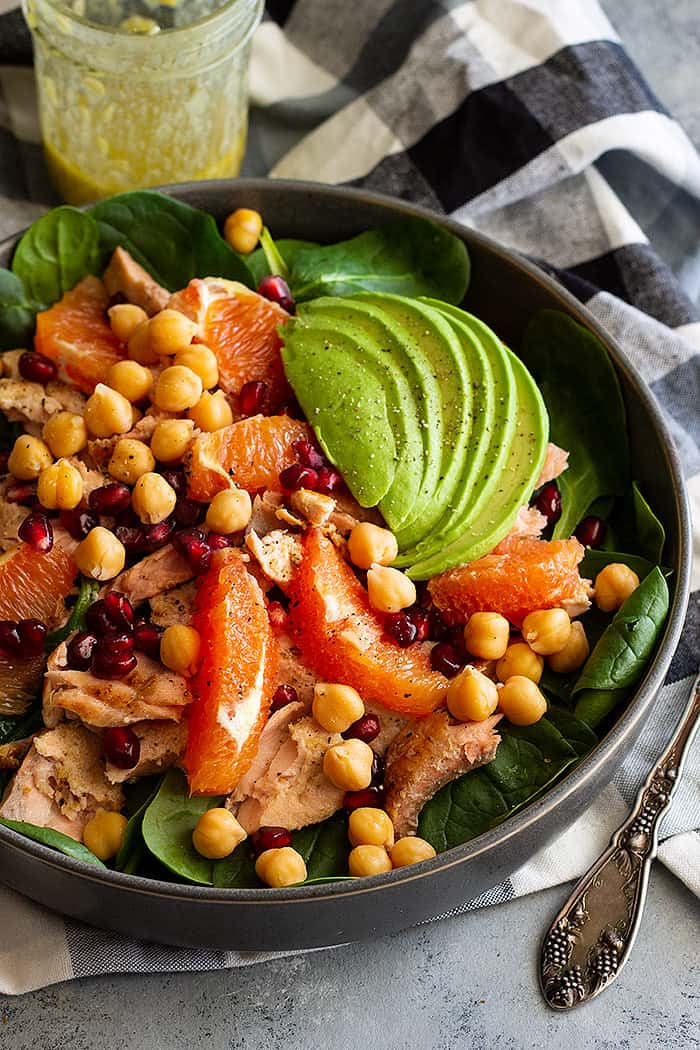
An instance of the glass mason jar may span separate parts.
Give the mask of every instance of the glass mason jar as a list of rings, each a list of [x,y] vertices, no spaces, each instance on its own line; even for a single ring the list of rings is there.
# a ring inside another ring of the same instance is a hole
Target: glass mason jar
[[[77,204],[129,189],[187,180],[236,176],[244,153],[247,128],[247,82],[251,36],[261,17],[263,0],[132,0],[23,0],[24,14],[33,36],[40,117],[48,168],[56,188],[67,202]]]

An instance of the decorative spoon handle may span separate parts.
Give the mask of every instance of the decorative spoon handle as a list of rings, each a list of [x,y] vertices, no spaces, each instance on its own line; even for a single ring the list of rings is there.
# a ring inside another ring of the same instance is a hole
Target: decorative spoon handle
[[[544,938],[540,961],[540,983],[545,1000],[552,1009],[565,1010],[591,1000],[614,980],[629,957],[641,921],[651,864],[657,852],[659,826],[672,800],[691,742],[700,723],[700,675],[693,686],[690,699],[667,748],[641,788],[629,817],[613,835],[609,847],[577,885]]]

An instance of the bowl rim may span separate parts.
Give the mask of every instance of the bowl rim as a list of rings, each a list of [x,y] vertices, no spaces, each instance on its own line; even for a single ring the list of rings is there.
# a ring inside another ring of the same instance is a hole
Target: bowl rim
[[[375,876],[274,889],[224,888],[159,880],[106,869],[66,856],[0,824],[0,844],[30,855],[46,865],[94,882],[148,897],[164,898],[194,905],[221,904],[279,905],[313,903],[327,899],[393,890],[473,860],[526,831],[535,822],[582,789],[620,749],[645,720],[661,686],[682,632],[690,590],[692,535],[689,504],[680,457],[659,404],[650,389],[615,338],[607,332],[590,311],[563,286],[530,259],[466,225],[423,206],[364,189],[289,179],[239,178],[177,183],[152,188],[186,202],[193,195],[203,196],[228,186],[235,195],[278,188],[284,193],[369,204],[392,215],[409,215],[431,220],[467,242],[473,242],[522,272],[556,299],[567,312],[599,338],[651,420],[660,439],[674,495],[674,524],[678,533],[678,563],[675,572],[675,590],[664,632],[655,656],[621,716],[587,756],[550,789],[497,826],[424,862]],[[0,241],[0,251],[13,247],[25,230]]]

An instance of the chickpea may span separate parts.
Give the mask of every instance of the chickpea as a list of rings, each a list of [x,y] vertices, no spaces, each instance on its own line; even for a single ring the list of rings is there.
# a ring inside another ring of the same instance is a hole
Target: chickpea
[[[132,403],[143,399],[148,396],[153,386],[153,374],[148,368],[134,360],[125,359],[118,362],[111,366],[107,374],[107,385],[116,390]]]
[[[482,721],[493,713],[498,705],[498,691],[494,682],[484,674],[475,668],[468,665],[450,682],[447,692],[447,707],[452,716],[462,722],[473,721]]]
[[[369,745],[357,739],[349,739],[332,746],[326,751],[323,761],[323,772],[337,788],[346,791],[362,790],[371,784],[374,753]]]
[[[201,856],[211,860],[221,859],[230,855],[234,850],[246,837],[247,833],[230,810],[220,807],[215,807],[204,812],[199,819],[192,834],[192,842],[195,849]]]
[[[111,580],[119,574],[124,567],[126,558],[125,548],[118,538],[109,530],[101,526],[97,526],[91,530],[85,538],[78,545],[73,556],[77,567],[83,575],[101,581]]]
[[[497,660],[503,656],[508,646],[510,631],[509,621],[499,613],[483,611],[472,614],[464,628],[464,640],[468,652],[479,658],[487,660]]]
[[[421,862],[436,856],[436,851],[430,843],[417,836],[405,836],[397,840],[390,853],[393,868],[398,868]]]
[[[26,434],[21,434],[15,441],[8,460],[8,469],[17,480],[27,481],[36,479],[54,461],[49,448],[40,438]]]
[[[372,564],[389,565],[396,559],[398,553],[398,541],[391,531],[368,522],[361,522],[352,529],[348,541],[348,550],[352,561],[357,567],[367,570]]]
[[[218,492],[213,498],[207,511],[205,523],[210,530],[227,535],[231,533],[238,532],[245,528],[250,520],[252,511],[251,499],[247,491],[243,489],[236,488]]]
[[[337,732],[341,733],[345,731],[359,718],[365,713],[365,706],[358,692],[352,687],[336,683],[324,683],[320,682],[315,684],[312,711],[314,717],[321,727],[331,733]]]
[[[148,315],[141,307],[128,303],[113,305],[107,312],[111,328],[116,337],[123,343],[127,342],[137,327],[148,320]]]
[[[219,390],[213,393],[204,391],[199,400],[189,411],[189,417],[202,432],[211,432],[219,430],[233,423],[233,414],[228,400],[223,390]]]
[[[58,411],[44,425],[42,435],[52,453],[56,457],[69,457],[77,454],[86,447],[88,438],[85,423],[82,416],[68,411]]]
[[[496,674],[499,681],[504,682],[514,675],[527,677],[537,684],[540,680],[544,669],[544,661],[543,657],[534,652],[525,642],[519,641],[510,644],[502,658],[498,662],[496,666]]]
[[[143,365],[157,364],[159,360],[158,356],[151,347],[150,340],[150,320],[145,320],[134,329],[129,337],[127,343],[127,352],[129,359],[133,360]]]
[[[83,842],[90,851],[102,861],[106,861],[116,856],[122,844],[127,823],[127,818],[122,814],[99,808],[85,826],[83,834]]]
[[[256,211],[251,209],[241,208],[228,215],[224,223],[224,238],[231,247],[240,254],[248,255],[255,249],[262,231],[263,223],[261,215]]]
[[[399,570],[373,563],[367,574],[367,588],[370,605],[378,611],[386,613],[395,613],[414,604],[417,596],[415,584],[404,573]]]
[[[151,440],[151,451],[159,462],[170,464],[181,461],[186,453],[193,438],[194,424],[191,420],[181,419],[170,419],[159,422],[155,427]]]
[[[116,434],[126,433],[132,426],[132,407],[130,403],[123,395],[104,384],[98,382],[93,393],[87,400],[84,410],[84,419],[89,433],[95,437],[101,438],[110,437]]]
[[[565,610],[558,608],[540,610],[530,613],[525,618],[522,625],[522,635],[527,644],[537,653],[543,656],[547,656],[560,651],[567,645],[571,632],[571,621]]]
[[[392,862],[384,846],[363,843],[356,846],[350,853],[348,859],[348,866],[350,874],[355,877],[367,877],[392,871]]]
[[[178,498],[174,490],[162,475],[149,471],[138,477],[132,492],[132,508],[144,524],[153,525],[165,520],[173,512]]]
[[[121,438],[116,444],[109,462],[108,471],[113,478],[128,485],[134,485],[143,474],[153,471],[155,466],[155,459],[149,447],[141,441],[129,438]]]
[[[37,488],[37,496],[42,506],[49,510],[72,510],[79,504],[83,496],[83,479],[77,468],[65,459],[59,459],[49,467],[45,468],[39,476]]]
[[[184,350],[179,351],[175,356],[174,364],[188,367],[200,377],[203,388],[207,390],[217,385],[219,378],[218,362],[215,354],[210,348],[202,344],[192,344]]]
[[[192,677],[196,672],[200,663],[201,649],[200,635],[196,629],[188,625],[176,624],[166,628],[160,641],[160,660],[168,668],[185,677]]]
[[[166,308],[150,319],[149,326],[149,339],[150,349],[160,356],[171,356],[187,348],[190,344],[197,330],[197,325],[182,313],[170,308]]]
[[[573,621],[569,640],[564,648],[556,654],[551,654],[548,658],[548,664],[555,673],[567,674],[579,669],[586,661],[590,652],[590,648],[583,625],[580,621]]]
[[[258,857],[255,866],[256,875],[270,887],[284,887],[294,885],[305,881],[307,874],[306,864],[301,854],[291,847],[288,846],[266,850]]]
[[[602,612],[613,612],[618,610],[639,585],[639,576],[624,563],[610,563],[599,572],[594,582],[594,599],[597,606]]]
[[[190,369],[180,365],[174,365],[164,369],[157,379],[153,399],[154,403],[162,410],[170,412],[181,412],[193,407],[200,400],[202,393],[202,386],[201,379]]]
[[[513,675],[499,688],[499,707],[509,721],[515,725],[524,726],[533,724],[540,720],[547,711],[547,701],[537,685],[530,679],[523,676]]]
[[[394,828],[391,820],[386,812],[378,808],[370,807],[360,807],[350,813],[348,829],[349,840],[353,846],[368,845],[391,847],[394,843]]]

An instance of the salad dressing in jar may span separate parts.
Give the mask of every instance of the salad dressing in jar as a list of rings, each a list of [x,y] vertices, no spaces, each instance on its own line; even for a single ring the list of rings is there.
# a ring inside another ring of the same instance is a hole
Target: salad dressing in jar
[[[33,36],[40,117],[47,163],[55,187],[65,200],[76,205],[126,190],[173,182],[237,176],[244,153],[247,127],[247,78],[251,36],[261,17],[262,0],[171,0],[157,4],[150,0],[23,0],[24,14]]]

